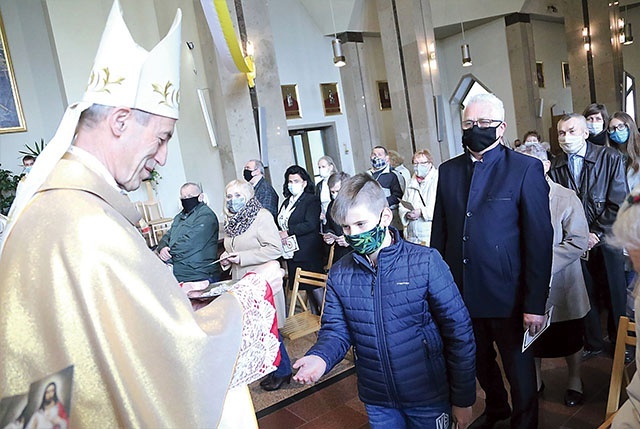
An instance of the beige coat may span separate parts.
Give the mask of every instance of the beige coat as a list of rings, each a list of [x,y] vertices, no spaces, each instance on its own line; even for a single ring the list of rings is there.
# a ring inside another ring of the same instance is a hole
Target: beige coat
[[[264,209],[260,209],[255,219],[248,229],[241,235],[234,237],[225,236],[224,241],[224,247],[226,252],[231,253],[239,253],[240,264],[232,264],[232,279],[240,279],[248,272],[254,270],[258,266],[266,262],[277,259],[282,255],[281,241],[278,230],[272,215],[269,211]]]
[[[557,322],[582,318],[589,311],[590,307],[581,267],[580,256],[587,250],[588,240],[588,226],[582,205],[575,192],[553,182],[549,181],[550,189],[550,211],[554,234],[553,243],[552,279],[546,309],[554,305],[552,321]]]
[[[0,262],[0,392],[5,396],[26,393],[31,383],[69,366],[74,365],[70,418],[70,428],[174,428],[217,427],[225,394],[230,381],[241,341],[242,307],[232,295],[226,294],[196,313],[169,270],[148,248],[135,226],[140,216],[128,199],[73,155],[66,154],[18,220],[8,238]]]
[[[410,203],[415,209],[419,209],[421,213],[420,217],[415,220],[406,219],[406,214],[410,211],[401,202],[398,208],[399,214],[404,230],[404,238],[408,241],[426,246],[430,245],[433,215],[435,205],[438,177],[438,170],[434,167],[432,167],[422,182],[418,183],[415,174],[409,181],[403,196],[402,200]]]

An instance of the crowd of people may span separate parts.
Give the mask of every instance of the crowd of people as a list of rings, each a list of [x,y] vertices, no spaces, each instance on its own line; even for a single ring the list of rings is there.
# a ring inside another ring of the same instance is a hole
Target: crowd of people
[[[353,348],[359,391],[372,427],[491,428],[508,419],[512,428],[537,428],[539,396],[544,390],[540,359],[564,356],[568,370],[564,404],[570,408],[584,402],[581,361],[605,352],[615,340],[618,319],[639,307],[635,271],[640,266],[640,135],[633,119],[623,111],[610,115],[601,103],[562,117],[557,126],[559,150],[554,153],[537,131],[528,131],[515,151],[502,143],[507,127],[503,103],[492,94],[479,94],[468,100],[461,121],[463,153],[436,166],[428,149],[414,152],[409,170],[398,153],[376,145],[370,153],[371,169],[349,177],[328,155],[317,159],[317,175],[296,164],[285,169],[281,204],[260,160],[251,159],[224,190],[221,232],[217,215],[208,206],[200,185],[189,181],[179,189],[182,208],[152,253],[135,227],[139,216],[123,191],[136,190],[156,165],[164,165],[178,114],[178,104],[158,102],[151,80],[177,82],[180,11],[166,37],[150,52],[120,42],[120,35],[127,30],[116,0],[93,68],[96,73],[106,68],[134,83],[110,88],[89,87],[82,102],[70,105],[55,137],[28,172],[11,211],[0,249],[0,392],[15,395],[29,383],[74,365],[73,403],[62,406],[56,395],[56,384],[47,385],[42,407],[20,421],[54,420],[60,428],[71,422],[79,427],[257,427],[246,385],[264,375],[260,387],[271,392],[291,382],[315,383]],[[326,288],[307,288],[309,310],[323,317],[317,341],[305,356],[292,363],[279,330],[285,321],[284,290],[291,288],[296,268],[322,273],[330,266]],[[211,302],[191,304],[185,285],[215,285],[224,273],[237,285]],[[638,427],[640,377],[635,377],[614,427]],[[487,396],[484,413],[472,423],[471,407],[476,399],[476,378]],[[522,351],[523,335],[541,334],[530,347]],[[501,376],[497,350],[509,385],[509,394]],[[607,336],[599,323],[606,312]],[[173,66],[151,67],[159,61]]]

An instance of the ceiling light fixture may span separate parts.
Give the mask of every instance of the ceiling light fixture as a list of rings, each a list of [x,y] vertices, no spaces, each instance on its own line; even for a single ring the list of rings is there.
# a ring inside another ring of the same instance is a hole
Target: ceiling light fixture
[[[329,1],[330,7],[332,20],[333,24],[334,34],[334,39],[332,40],[333,58],[334,65],[337,67],[342,67],[346,64],[346,60],[343,54],[342,49],[342,44],[341,40],[337,37],[337,33],[335,21],[334,11],[333,7],[332,0]]]

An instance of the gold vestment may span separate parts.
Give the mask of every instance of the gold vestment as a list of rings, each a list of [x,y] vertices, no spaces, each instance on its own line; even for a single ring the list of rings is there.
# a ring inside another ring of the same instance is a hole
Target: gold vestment
[[[241,341],[242,309],[236,298],[227,293],[196,313],[169,270],[148,248],[135,226],[140,216],[126,196],[122,195],[75,156],[67,153],[20,216],[6,243],[0,262],[0,397],[27,392],[30,383],[74,364],[74,371],[70,415],[70,428],[215,428],[219,420],[224,397],[231,379]]]

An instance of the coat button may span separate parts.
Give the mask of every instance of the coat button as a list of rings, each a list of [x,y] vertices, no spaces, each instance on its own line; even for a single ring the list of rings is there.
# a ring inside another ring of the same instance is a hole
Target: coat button
[[[468,258],[464,258],[462,262],[463,262],[464,265],[467,265],[469,263],[469,259]]]
[[[465,242],[469,240],[469,236],[468,235],[464,235],[462,239],[464,240],[462,241],[466,241]]]
[[[469,211],[466,213],[466,217],[470,218],[473,215],[471,211]]]

